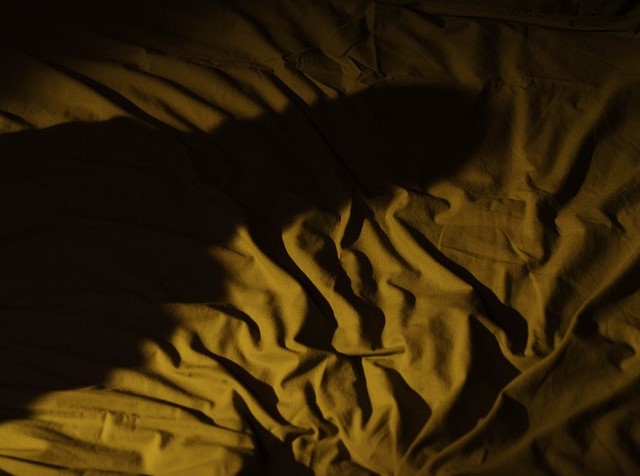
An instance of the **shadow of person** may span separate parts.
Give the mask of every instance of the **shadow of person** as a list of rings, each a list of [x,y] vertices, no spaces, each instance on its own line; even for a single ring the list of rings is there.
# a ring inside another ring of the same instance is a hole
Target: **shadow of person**
[[[150,356],[141,349],[150,341],[178,368],[182,357],[170,340],[178,325],[166,306],[169,302],[224,307],[235,271],[215,257],[212,248],[231,250],[230,242],[241,228],[259,250],[299,283],[319,311],[306,317],[293,338],[304,347],[355,359],[363,345],[372,353],[383,346],[381,336],[387,317],[372,303],[346,291],[348,280],[335,257],[336,247],[347,248],[359,237],[365,219],[373,217],[373,206],[384,207],[399,189],[411,194],[425,194],[430,183],[450,176],[470,158],[482,139],[482,125],[487,109],[481,98],[459,90],[417,86],[371,88],[353,96],[309,106],[293,98],[288,110],[247,121],[229,121],[210,133],[190,134],[124,117],[97,123],[72,123],[0,136],[0,300],[2,308],[0,341],[2,385],[0,419],[6,421],[30,417],[32,402],[52,392],[81,388],[110,388],[110,375],[117,369],[144,369]],[[333,248],[308,246],[319,266],[336,276],[336,289],[359,310],[360,322],[336,344],[341,325],[326,297],[293,259],[283,236],[288,228],[315,211],[339,221],[345,208],[350,208],[342,234]],[[516,374],[487,329],[476,329],[483,355],[493,362],[492,375],[483,395],[463,395],[457,408],[467,417],[455,417],[455,433],[461,434],[487,413],[498,393]],[[245,421],[256,447],[246,458],[261,467],[304,474],[305,469],[295,461],[289,443],[276,438],[241,401],[234,407]],[[288,424],[278,410],[278,397],[272,388],[234,359],[208,351],[204,342],[216,336],[193,336],[192,346],[250,391],[277,423]],[[492,315],[514,315],[487,289],[460,269],[460,277],[474,287]],[[423,426],[430,407],[407,385],[405,400]],[[518,315],[505,323],[507,335],[522,339],[524,322]],[[423,237],[423,246],[441,263],[455,270],[456,266]],[[232,314],[260,334],[260,328],[247,314],[237,309]],[[190,409],[195,418],[213,425],[218,424],[201,410]]]

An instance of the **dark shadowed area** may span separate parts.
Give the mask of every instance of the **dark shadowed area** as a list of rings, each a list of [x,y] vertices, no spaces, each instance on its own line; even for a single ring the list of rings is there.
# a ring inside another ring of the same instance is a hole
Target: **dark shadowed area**
[[[303,104],[253,121],[229,121],[208,135],[188,135],[126,118],[94,123],[70,123],[41,130],[0,135],[2,207],[1,293],[2,297],[2,419],[28,418],[30,402],[48,392],[83,387],[104,387],[106,377],[114,368],[145,368],[139,344],[152,339],[171,357],[175,352],[167,340],[174,330],[172,318],[160,306],[165,303],[209,303],[222,306],[226,298],[227,271],[206,251],[212,246],[223,246],[239,226],[246,226],[254,240],[312,293],[324,319],[307,320],[297,337],[302,345],[331,352],[336,322],[329,305],[289,257],[281,239],[282,231],[299,215],[315,208],[337,214],[347,205],[354,209],[349,235],[358,236],[370,200],[384,200],[394,186],[421,193],[430,183],[444,178],[463,165],[481,139],[483,119],[487,112],[481,98],[460,91],[413,87],[380,88],[311,107]],[[501,356],[496,341],[487,330],[478,329],[484,354],[495,363],[494,384],[485,386],[487,395],[470,395],[462,400],[464,418],[452,417],[458,433],[465,431],[470,412],[482,417],[491,406],[499,389],[517,374]],[[275,414],[277,401],[259,381],[239,365],[227,362],[229,373],[252,389]],[[278,440],[253,421],[255,444],[269,447],[262,456],[271,459]],[[368,331],[377,344],[385,319],[372,313]],[[295,464],[284,445],[270,464]],[[480,294],[495,308],[498,300],[485,289]],[[429,250],[445,263],[449,261],[434,249]],[[474,278],[462,275],[472,286]],[[332,272],[330,259],[324,265]]]

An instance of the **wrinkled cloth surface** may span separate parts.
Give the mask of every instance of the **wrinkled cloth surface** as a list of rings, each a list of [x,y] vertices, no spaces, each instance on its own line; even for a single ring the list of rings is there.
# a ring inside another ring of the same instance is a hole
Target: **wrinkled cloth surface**
[[[640,461],[640,8],[638,2],[593,2],[269,1],[4,1],[0,9],[0,472],[17,475],[98,474],[538,475],[639,474]]]

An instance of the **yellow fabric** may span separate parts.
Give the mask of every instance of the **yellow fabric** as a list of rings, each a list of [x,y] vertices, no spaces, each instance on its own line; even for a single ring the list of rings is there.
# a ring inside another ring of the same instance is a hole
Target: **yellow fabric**
[[[26,2],[6,0],[0,8],[0,469],[14,475],[97,474],[219,475],[244,474],[392,475],[633,474],[640,472],[639,363],[640,334],[640,8],[632,2],[593,2],[248,1]]]

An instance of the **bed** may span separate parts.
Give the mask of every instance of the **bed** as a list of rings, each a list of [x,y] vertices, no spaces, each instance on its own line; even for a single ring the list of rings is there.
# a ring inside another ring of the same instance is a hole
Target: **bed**
[[[12,475],[107,474],[190,475],[274,474],[283,475],[640,475],[640,3],[632,1],[327,1],[32,1],[4,0],[0,6],[0,472]]]

